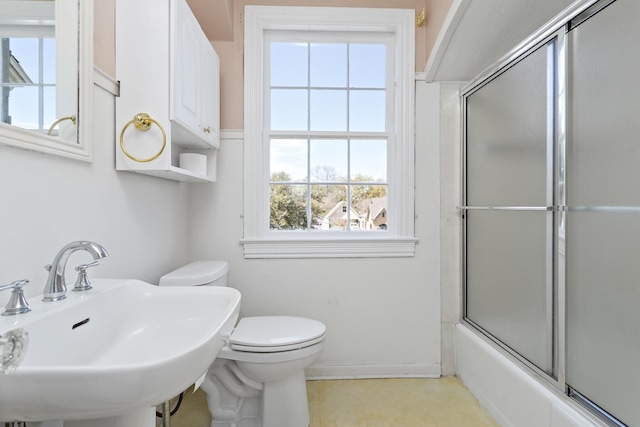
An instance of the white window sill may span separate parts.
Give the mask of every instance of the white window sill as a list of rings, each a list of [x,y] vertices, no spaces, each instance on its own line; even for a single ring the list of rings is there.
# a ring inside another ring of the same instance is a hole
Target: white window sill
[[[240,242],[244,247],[244,255],[245,259],[260,258],[377,258],[400,257],[413,257],[415,253],[415,246],[418,238],[406,237],[394,237],[368,236],[364,235],[355,237],[342,238],[332,237],[324,237],[304,238],[300,236],[290,237],[272,237],[260,239],[245,239]]]

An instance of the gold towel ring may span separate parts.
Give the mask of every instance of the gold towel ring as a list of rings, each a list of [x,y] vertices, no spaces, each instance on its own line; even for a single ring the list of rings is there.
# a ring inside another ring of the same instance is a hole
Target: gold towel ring
[[[149,162],[159,157],[165,149],[166,143],[166,133],[163,127],[155,120],[145,113],[139,113],[134,116],[135,117],[124,126],[120,134],[120,146],[125,155],[136,162]],[[126,130],[132,123],[136,129],[141,131],[145,131],[149,130],[152,124],[156,124],[162,132],[163,140],[162,146],[158,152],[151,157],[144,159],[138,158],[132,155],[125,149],[124,142],[124,134]]]
[[[51,135],[53,130],[56,126],[57,125],[63,121],[68,120],[69,120],[73,123],[74,127],[76,124],[77,118],[76,120],[76,115],[73,115],[69,116],[63,117],[55,121],[50,127],[48,131],[48,135]]]

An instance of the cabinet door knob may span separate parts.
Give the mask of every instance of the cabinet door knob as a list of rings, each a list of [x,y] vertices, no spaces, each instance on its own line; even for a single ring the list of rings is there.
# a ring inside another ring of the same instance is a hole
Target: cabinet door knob
[[[211,128],[209,127],[207,127],[202,130],[206,133],[210,133],[211,132]]]

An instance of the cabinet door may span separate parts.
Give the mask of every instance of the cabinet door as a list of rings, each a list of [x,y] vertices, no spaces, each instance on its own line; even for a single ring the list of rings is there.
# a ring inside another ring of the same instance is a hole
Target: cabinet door
[[[173,11],[173,56],[171,61],[173,69],[172,78],[172,89],[171,114],[172,120],[176,121],[195,135],[200,136],[201,132],[200,109],[201,109],[199,92],[203,89],[200,87],[201,75],[201,63],[202,41],[203,37],[198,23],[184,0],[175,0]]]
[[[202,113],[201,120],[203,133],[203,137],[211,146],[219,146],[219,123],[220,119],[219,92],[220,88],[219,79],[219,59],[213,47],[207,42],[203,44],[202,55],[202,90],[200,93],[201,98]]]

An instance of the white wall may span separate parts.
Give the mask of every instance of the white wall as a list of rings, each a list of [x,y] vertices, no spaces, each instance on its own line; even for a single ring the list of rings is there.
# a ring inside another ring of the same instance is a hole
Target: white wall
[[[443,375],[455,375],[454,356],[454,327],[461,317],[461,213],[456,207],[461,204],[461,154],[460,134],[461,124],[459,90],[462,84],[456,83],[434,83],[427,85],[434,87],[433,92],[437,91],[439,100],[437,106],[440,141],[440,214],[441,295],[442,361],[442,369]]]
[[[187,185],[126,172],[116,172],[114,158],[115,131],[114,126],[114,95],[94,85],[94,114],[93,135],[94,161],[89,163],[0,146],[0,285],[17,279],[28,278],[31,282],[25,289],[28,296],[42,293],[46,277],[43,265],[51,263],[58,250],[71,241],[83,239],[96,241],[107,249],[111,255],[89,272],[90,277],[127,277],[155,281],[164,273],[185,261],[187,249]],[[91,259],[87,254],[78,254],[70,257],[67,277],[71,285],[76,278],[73,266]],[[3,306],[9,298],[9,291],[0,294],[0,302]]]
[[[26,295],[31,296],[42,292],[46,275],[43,268],[64,244],[77,239],[89,239],[104,245],[111,254],[89,274],[93,277],[130,277],[156,282],[159,276],[191,259],[227,259],[231,264],[230,284],[242,291],[242,315],[283,314],[306,316],[323,321],[328,327],[326,349],[309,373],[314,376],[350,377],[355,376],[439,376],[441,366],[439,144],[439,127],[424,118],[438,110],[439,92],[418,81],[417,86],[416,189],[416,231],[418,239],[415,258],[352,259],[244,260],[239,242],[242,237],[243,145],[240,132],[225,132],[218,161],[218,182],[214,184],[186,184],[125,172],[116,172],[114,162],[114,97],[100,88],[95,87],[94,162],[87,163],[0,146],[0,194],[2,198],[2,216],[0,236],[0,284],[23,278],[31,279]],[[88,255],[75,255],[69,261],[68,282],[75,280],[73,266],[88,260]],[[7,301],[8,293],[0,296],[2,305]]]
[[[416,233],[419,240],[414,258],[244,260],[240,242],[243,235],[243,149],[242,132],[226,132],[222,141],[218,162],[218,183],[212,186],[198,185],[191,187],[192,228],[190,246],[192,259],[224,259],[230,263],[230,284],[242,292],[241,315],[287,314],[310,317],[324,322],[328,328],[325,351],[307,373],[315,377],[436,376],[440,374],[440,276],[439,136],[437,127],[426,126],[425,115],[433,111],[433,103],[439,99],[431,95],[423,82],[417,82],[416,189]]]

